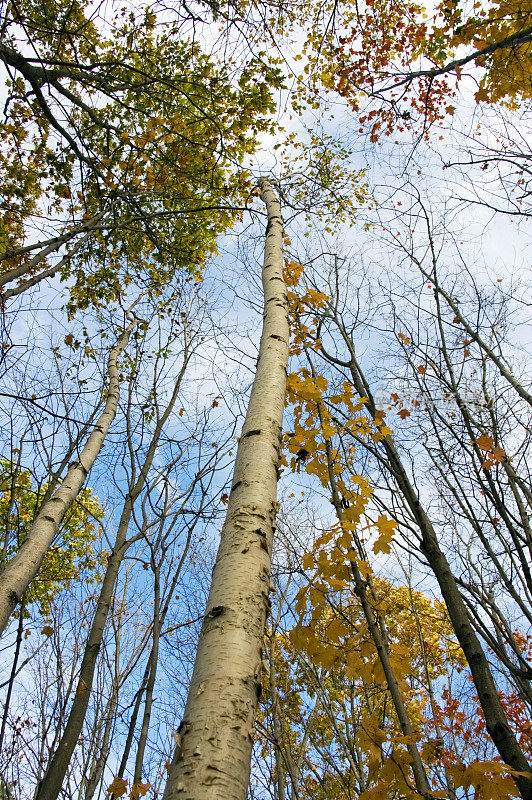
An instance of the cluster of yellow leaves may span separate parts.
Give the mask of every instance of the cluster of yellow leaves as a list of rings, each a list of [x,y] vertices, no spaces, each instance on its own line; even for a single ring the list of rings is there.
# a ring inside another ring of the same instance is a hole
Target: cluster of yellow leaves
[[[103,518],[104,512],[97,497],[93,495],[89,487],[81,491],[77,501],[65,516],[59,534],[49,551],[37,576],[31,584],[26,594],[26,604],[37,603],[41,614],[46,616],[50,613],[51,603],[60,591],[68,586],[79,577],[82,571],[88,571],[87,582],[99,580],[99,568],[103,560],[94,547],[99,538],[98,521]],[[25,539],[41,503],[48,484],[36,487],[28,470],[18,468],[3,458],[0,462],[0,534],[6,543],[5,558],[6,563],[13,557]],[[46,627],[42,632],[48,635]]]
[[[329,675],[324,685],[334,684],[335,693],[358,698],[357,709],[361,719],[354,739],[363,756],[368,775],[369,789],[362,796],[364,800],[387,796],[391,786],[405,797],[417,797],[405,777],[409,772],[410,757],[406,745],[412,741],[403,735],[394,714],[386,710],[390,708],[387,684],[380,660],[357,596],[350,588],[348,562],[354,562],[367,577],[371,568],[352,550],[346,551],[348,539],[338,526],[321,535],[312,553],[305,557],[304,566],[313,572],[308,584],[300,590],[295,604],[300,620],[289,635],[290,643]],[[461,669],[465,663],[461,651],[452,638],[452,629],[443,603],[431,600],[421,593],[404,586],[397,587],[385,580],[373,577],[374,595],[372,602],[374,612],[386,620],[390,645],[390,662],[408,707],[408,712],[416,732],[414,742],[426,738],[423,752],[427,764],[436,763],[441,757],[441,745],[436,746],[426,723],[425,710],[428,700],[427,674],[433,681],[445,674],[451,664]]]
[[[474,761],[468,765],[461,763],[453,764],[448,767],[449,773],[452,777],[456,789],[466,789],[473,788],[475,793],[475,800],[505,800],[519,796],[515,783],[512,776],[526,776],[527,773],[519,772],[504,764],[491,761]]]
[[[476,100],[492,103],[501,102],[513,108],[517,107],[519,100],[532,98],[532,42],[528,42],[499,49],[490,54],[476,59],[476,65],[483,68],[484,72],[475,96]],[[450,42],[452,47],[468,45],[480,50],[527,30],[532,27],[532,3],[528,0],[497,0],[489,3],[474,2],[474,13],[465,20],[455,20],[455,30]],[[450,0],[446,0],[441,6],[448,5]]]

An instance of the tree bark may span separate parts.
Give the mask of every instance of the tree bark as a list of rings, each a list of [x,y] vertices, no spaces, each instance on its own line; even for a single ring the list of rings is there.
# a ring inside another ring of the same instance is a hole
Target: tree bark
[[[369,581],[364,579],[356,563],[351,561],[351,569],[355,593],[359,599],[366,622],[380,661],[391,698],[403,734],[411,739],[406,746],[411,759],[412,772],[416,789],[420,796],[430,800],[432,793],[428,779],[415,738],[416,732],[409,715],[406,704],[391,662],[387,634],[384,622],[379,613],[375,612],[368,596],[368,590]],[[334,471],[334,462],[330,440],[325,438],[325,447],[329,480],[333,504],[340,525],[344,517],[343,509]],[[318,401],[318,413],[321,427],[323,425],[321,405]],[[315,378],[314,370],[311,363],[312,374]]]
[[[270,564],[277,504],[276,493],[280,456],[289,336],[286,289],[282,274],[283,263],[282,244],[283,226],[279,204],[268,179],[262,178],[260,185],[268,216],[263,272],[264,316],[257,367],[235,463],[233,482],[199,642],[184,716],[176,735],[177,746],[169,771],[164,800],[247,800],[256,707],[261,688],[259,683],[263,641],[268,605]]]
[[[115,416],[119,398],[119,381],[118,358],[120,354],[127,345],[131,333],[137,324],[137,319],[132,319],[119,341],[112,349],[109,356],[107,369],[109,382],[107,398],[104,409],[81,452],[78,460],[71,464],[63,481],[51,497],[40,509],[26,539],[15,556],[0,575],[0,634],[5,628],[13,610],[38,572],[64,517],[76,499],[94,462],[100,451],[110,426]]]
[[[532,768],[508,722],[489,664],[480,641],[476,634],[450,565],[440,546],[437,534],[410,480],[391,436],[386,436],[382,441],[391,473],[417,524],[421,535],[421,548],[438,583],[454,631],[467,661],[485,719],[487,730],[502,760],[512,768],[526,774],[513,777],[523,800],[532,800]],[[351,353],[350,370],[354,387],[361,395],[369,397],[368,409],[375,418],[375,404],[366,382],[362,378],[352,343],[345,334],[344,339]]]
[[[88,638],[86,643],[79,674],[79,680],[66,725],[55,752],[37,789],[35,800],[57,800],[69,765],[83,727],[91,694],[95,670],[121,564],[131,541],[126,538],[135,503],[146,484],[149,472],[165,425],[174,407],[188,362],[188,357],[186,353],[184,363],[177,378],[169,403],[157,423],[138,477],[131,486],[124,503],[112,552],[109,556]]]

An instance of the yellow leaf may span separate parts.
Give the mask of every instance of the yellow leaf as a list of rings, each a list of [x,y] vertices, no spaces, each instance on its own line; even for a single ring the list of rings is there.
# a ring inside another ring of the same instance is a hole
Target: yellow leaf
[[[310,569],[313,567],[314,561],[313,554],[311,553],[305,553],[302,558],[302,565],[304,569]]]
[[[382,552],[388,554],[391,548],[391,542],[393,538],[397,524],[394,520],[390,519],[385,515],[380,515],[377,520],[376,524],[379,532],[379,536],[373,545],[373,550],[375,553]]]

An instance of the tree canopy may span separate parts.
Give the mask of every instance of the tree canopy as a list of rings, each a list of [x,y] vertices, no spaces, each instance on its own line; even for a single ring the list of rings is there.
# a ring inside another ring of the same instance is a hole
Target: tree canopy
[[[532,5],[521,0],[444,0],[427,8],[415,1],[368,0],[105,3],[11,0],[0,4],[0,59],[3,89],[0,122],[0,432],[0,615],[5,663],[0,673],[0,795],[3,800],[114,800],[122,797],[173,800],[532,800],[532,527],[529,220],[531,163]]]

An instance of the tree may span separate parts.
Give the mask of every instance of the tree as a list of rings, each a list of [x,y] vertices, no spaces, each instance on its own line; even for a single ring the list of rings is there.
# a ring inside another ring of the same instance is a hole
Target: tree
[[[288,349],[288,310],[282,270],[282,246],[283,226],[279,202],[275,197],[270,181],[264,177],[261,181],[262,195],[268,214],[263,272],[264,318],[257,368],[236,457],[231,491],[198,648],[184,716],[177,733],[178,740],[164,796],[168,800],[184,794],[191,798],[224,797],[247,798],[255,710],[257,705],[262,645],[268,605],[270,562],[277,506],[276,491],[280,454]]]
[[[146,537],[149,546],[148,530],[153,526],[143,513],[143,523],[139,532],[131,533],[131,523],[140,499],[154,491],[162,479],[159,471],[153,476],[154,460],[161,447],[161,442],[183,391],[183,382],[195,353],[201,345],[200,331],[192,329],[192,321],[185,312],[174,320],[165,350],[180,345],[181,364],[165,407],[161,406],[157,393],[162,390],[161,376],[165,358],[157,359],[154,368],[153,386],[150,393],[152,410],[142,413],[143,418],[155,419],[155,424],[145,446],[128,439],[126,446],[131,464],[123,503],[111,551],[108,555],[94,614],[87,638],[79,671],[77,687],[64,728],[36,793],[37,800],[55,800],[58,796],[84,724],[92,689],[94,676],[120,570],[127,552],[136,542]],[[153,649],[147,681],[147,722],[149,718],[150,695],[155,681],[160,630],[168,609],[161,608],[161,588],[157,577],[161,568],[160,562],[158,566],[153,565],[156,575],[153,630]],[[138,370],[146,356],[143,336],[136,343],[136,353],[131,365],[127,417],[126,423],[129,428],[133,425],[132,412],[132,394]],[[216,463],[217,452],[198,468],[184,494],[185,499],[190,496]],[[141,782],[137,773],[142,763],[142,756],[147,731],[144,731],[144,745],[139,744],[140,754],[134,780],[135,785]],[[178,456],[169,463],[175,468],[181,459],[182,450],[178,451]],[[193,289],[189,307],[194,303],[196,293]],[[180,572],[179,568],[174,576],[177,582]],[[171,593],[166,599],[167,605],[171,598]]]
[[[139,323],[138,319],[129,311],[130,321],[118,342],[110,351],[107,369],[108,379],[107,396],[104,407],[77,460],[70,466],[64,479],[44,500],[26,537],[15,555],[5,567],[0,577],[0,631],[4,630],[14,609],[21,599],[38,572],[65,516],[71,509],[102,446],[110,426],[115,416],[119,400],[119,377],[118,358],[128,343],[131,333]]]
[[[1,791],[44,800],[157,795],[166,782],[166,798],[389,798],[502,800],[530,794],[531,603],[530,556],[530,382],[519,362],[526,347],[511,330],[526,321],[529,298],[501,274],[501,285],[489,276],[505,260],[510,228],[529,213],[529,153],[523,115],[529,94],[530,9],[521,3],[491,2],[484,8],[443,1],[429,20],[417,3],[203,3],[121,8],[15,2],[3,13],[0,59],[9,79],[0,148],[0,201],[7,209],[1,229],[3,461],[12,488],[0,491],[6,522],[6,581],[19,549],[26,571],[18,619],[12,619],[1,688],[8,696],[2,722]],[[105,509],[100,543],[85,538],[50,585],[41,609],[30,599],[57,553],[51,543],[85,495],[80,480],[45,537],[37,529],[83,458],[92,433],[101,435],[90,457],[90,483]],[[289,461],[273,585],[278,605],[267,621],[278,479]],[[247,211],[268,219],[261,298],[253,265],[263,240],[248,225]],[[246,406],[249,374],[254,382],[229,493],[230,440]],[[284,177],[261,181],[266,214],[255,207],[255,162]],[[287,350],[291,356],[285,461],[280,458]],[[500,260],[487,259],[486,279],[477,268],[481,228]],[[109,352],[117,350],[133,318],[125,311],[139,295],[134,324],[109,380]],[[265,315],[259,358],[255,363],[255,328],[250,308]],[[280,204],[292,214],[282,266]],[[23,499],[35,518],[36,530],[16,520]],[[27,570],[38,540],[40,571]],[[505,213],[504,222],[490,228],[492,209]],[[220,519],[228,506],[212,578]],[[355,253],[349,261],[339,256],[338,242]],[[106,403],[115,418],[99,425]],[[255,716],[263,684],[266,702]]]
[[[373,492],[366,479],[350,477],[360,488],[354,492],[343,475],[344,471],[353,472],[354,445],[360,445],[382,465],[390,485],[395,520],[404,518],[406,540],[416,537],[418,551],[428,564],[437,580],[454,629],[470,669],[486,719],[487,727],[501,757],[514,771],[515,780],[523,797],[529,797],[530,783],[528,762],[507,719],[486,654],[474,630],[466,604],[459,590],[458,581],[442,548],[436,529],[406,468],[392,436],[392,431],[384,422],[385,412],[378,408],[369,382],[358,358],[355,336],[356,325],[340,309],[341,298],[329,299],[328,295],[311,286],[290,296],[292,318],[296,326],[295,351],[303,353],[308,366],[289,379],[289,392],[296,405],[295,430],[289,436],[289,450],[297,456],[291,461],[294,467],[304,464],[307,472],[316,474],[323,485],[328,487],[339,518],[347,517],[349,531],[357,526],[365,504]],[[329,403],[324,403],[329,382],[314,369],[314,350],[344,378],[342,385],[336,377],[336,391],[329,395]],[[388,547],[396,523],[381,515],[376,523],[381,533],[382,547]],[[355,584],[359,585],[359,597],[364,588],[355,564]],[[346,286],[336,277],[330,282],[334,287]],[[340,436],[341,449],[331,443],[335,436]],[[322,341],[331,337],[333,350]],[[314,321],[314,328],[304,323],[308,318]],[[352,416],[364,407],[365,414]],[[339,269],[336,260],[331,269]],[[345,348],[346,355],[341,354],[340,347]],[[304,413],[309,416],[303,425]],[[337,411],[343,404],[346,410]],[[338,340],[333,338],[337,330]]]
[[[83,569],[98,571],[98,556],[94,546],[100,535],[99,524],[105,512],[89,487],[81,490],[78,499],[64,517],[58,539],[45,558],[37,581],[31,584],[24,596],[24,605],[37,604],[40,615],[49,616],[51,603],[62,589],[78,578]],[[2,522],[3,554],[4,570],[27,537],[28,531],[40,505],[40,498],[47,495],[48,487],[46,483],[39,487],[34,485],[29,470],[17,468],[16,464],[1,460],[2,472],[0,479],[0,518]]]
[[[278,72],[254,61],[242,66],[235,81],[227,66],[203,54],[197,44],[183,40],[175,23],[155,27],[156,17],[150,10],[119,11],[98,29],[85,3],[78,3],[72,13],[53,3],[45,8],[9,6],[3,21],[4,40],[0,54],[9,75],[8,117],[2,128],[7,141],[1,157],[7,176],[2,188],[4,204],[9,207],[2,232],[3,285],[24,279],[4,294],[6,300],[58,272],[64,281],[72,275],[70,311],[120,298],[133,278],[158,290],[178,269],[198,274],[214,249],[217,235],[235,220],[235,208],[251,188],[246,171],[231,166],[254,149],[256,131],[266,131],[271,107],[270,87],[279,84]],[[45,220],[49,235],[41,238]]]

